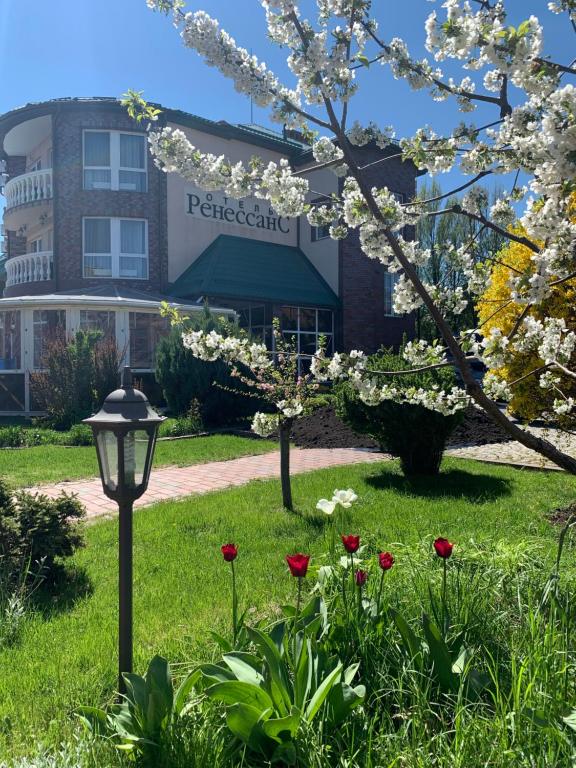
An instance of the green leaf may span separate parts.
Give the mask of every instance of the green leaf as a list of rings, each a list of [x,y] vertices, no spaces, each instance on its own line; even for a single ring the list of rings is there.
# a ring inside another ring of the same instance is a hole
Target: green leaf
[[[252,628],[248,628],[248,634],[250,639],[263,655],[265,660],[270,677],[270,693],[272,697],[278,713],[284,716],[289,714],[292,703],[291,690],[289,678],[285,663],[281,656],[278,648],[270,636],[258,630]]]
[[[271,718],[264,722],[262,727],[265,734],[271,738],[280,742],[287,741],[296,737],[300,723],[302,714],[298,707],[293,707],[290,715],[282,718]]]
[[[222,682],[229,680],[234,680],[234,673],[228,668],[222,665],[210,664],[202,664],[199,668],[202,674],[209,683]]]
[[[404,617],[393,608],[389,608],[389,612],[392,617],[401,637],[404,647],[412,661],[417,662],[421,662],[422,658],[422,644],[420,639],[414,632]]]
[[[263,676],[250,664],[238,654],[232,653],[223,655],[223,659],[238,680],[256,685],[261,686],[264,681]]]
[[[190,693],[202,676],[202,672],[200,668],[196,668],[187,675],[178,688],[174,697],[174,713],[177,717],[181,714]]]
[[[108,724],[108,716],[105,710],[94,707],[87,706],[83,706],[78,709],[76,714],[85,727],[95,734],[100,735],[106,732]]]
[[[208,632],[212,638],[217,644],[224,653],[232,651],[233,647],[229,640],[228,640],[221,635],[213,631]]]
[[[424,614],[422,620],[424,633],[429,647],[433,663],[433,670],[438,681],[442,689],[446,691],[457,691],[459,686],[459,677],[452,672],[452,662],[449,651],[445,643],[437,626],[431,621],[429,616]]]
[[[205,692],[208,697],[229,704],[243,703],[255,708],[262,712],[268,709],[273,709],[273,702],[269,695],[261,688],[255,685],[235,680],[215,684],[207,688]]]
[[[366,692],[365,686],[360,686],[353,688],[346,683],[342,683],[333,687],[327,699],[327,705],[330,715],[330,721],[332,726],[337,726],[345,720],[353,709],[364,701]]]
[[[251,743],[254,729],[260,722],[264,713],[259,709],[247,704],[239,703],[228,707],[226,714],[226,719],[228,727],[233,734],[247,744]]]
[[[342,671],[342,664],[340,661],[335,668],[323,681],[314,694],[305,712],[305,716],[308,722],[311,722],[317,713],[327,697],[332,687],[336,681],[340,679]]]
[[[576,710],[573,710],[570,714],[562,718],[563,722],[570,728],[576,732]]]

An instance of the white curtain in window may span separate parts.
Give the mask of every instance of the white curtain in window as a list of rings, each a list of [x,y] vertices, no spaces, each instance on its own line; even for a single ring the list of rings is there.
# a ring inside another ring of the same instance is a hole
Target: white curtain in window
[[[120,134],[120,166],[124,168],[130,168],[145,169],[145,137],[140,135]]]
[[[129,254],[142,255],[146,254],[145,222],[134,220],[123,220],[120,222],[121,246],[121,254]]]
[[[110,134],[106,132],[92,132],[86,131],[84,134],[84,166],[110,167]]]
[[[110,219],[104,219],[90,218],[84,220],[85,228],[85,233],[84,252],[88,254],[93,254],[98,253],[107,254],[111,254],[111,223]]]

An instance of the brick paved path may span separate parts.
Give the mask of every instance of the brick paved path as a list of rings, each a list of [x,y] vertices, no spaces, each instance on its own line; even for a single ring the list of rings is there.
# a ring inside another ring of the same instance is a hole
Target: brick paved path
[[[135,503],[136,508],[164,500],[175,499],[192,494],[199,494],[245,484],[252,480],[272,478],[279,475],[279,452],[182,467],[172,466],[153,469],[148,489],[145,495]],[[295,474],[329,467],[366,462],[375,462],[390,458],[385,454],[357,449],[304,449],[292,448],[291,453],[291,472]],[[88,519],[117,512],[117,505],[103,494],[100,478],[67,482],[30,489],[52,497],[56,496],[63,490],[77,494],[80,501],[85,505]]]

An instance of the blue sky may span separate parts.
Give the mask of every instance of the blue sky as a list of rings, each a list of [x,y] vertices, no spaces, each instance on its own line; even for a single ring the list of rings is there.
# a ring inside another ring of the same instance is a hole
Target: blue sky
[[[206,66],[194,52],[183,48],[178,35],[167,18],[151,12],[142,0],[0,0],[0,113],[29,102],[64,96],[119,96],[129,88],[143,90],[146,98],[210,118],[249,123],[250,109],[248,99],[235,92],[231,83]],[[363,83],[350,111],[353,119],[394,125],[398,136],[411,134],[425,121],[439,131],[448,130],[463,118],[450,104],[436,104],[424,93],[413,93],[405,83],[394,81],[386,68],[376,66],[362,73]],[[204,9],[217,18],[239,43],[252,50],[278,74],[289,80],[284,53],[267,41],[264,15],[258,0],[189,0],[190,10]],[[373,0],[374,15],[381,21],[380,30],[384,39],[399,36],[405,39],[414,55],[425,55],[423,22],[428,13],[441,3],[427,0]],[[533,12],[544,21],[546,31],[545,50],[555,58],[567,64],[574,56],[576,39],[563,18],[548,13],[546,0],[509,0],[510,22],[517,24]],[[492,120],[494,111],[479,110],[463,117],[478,124]],[[255,109],[254,122],[269,124],[264,110]]]

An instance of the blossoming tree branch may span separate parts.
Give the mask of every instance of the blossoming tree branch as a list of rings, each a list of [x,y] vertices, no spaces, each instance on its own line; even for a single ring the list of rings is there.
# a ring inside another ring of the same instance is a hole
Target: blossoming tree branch
[[[425,22],[426,46],[432,58],[416,60],[401,39],[387,40],[371,12],[371,0],[318,0],[315,20],[305,18],[293,0],[261,0],[271,40],[289,51],[287,61],[295,80],[292,89],[285,85],[264,64],[240,46],[205,11],[185,12],[183,0],[146,0],[150,8],[171,15],[185,46],[194,50],[259,106],[269,108],[272,120],[312,135],[315,166],[295,173],[287,160],[265,163],[256,157],[250,164],[232,163],[224,156],[201,153],[181,131],[163,127],[150,132],[151,148],[158,166],[208,190],[222,190],[233,198],[254,195],[266,200],[281,216],[307,215],[311,225],[329,225],[332,238],[344,238],[351,229],[358,229],[363,252],[399,275],[394,298],[394,311],[407,313],[424,306],[438,327],[443,344],[413,343],[407,347],[407,369],[456,365],[465,386],[448,392],[399,391],[386,384],[386,372],[372,373],[362,352],[334,355],[331,361],[318,354],[313,369],[318,378],[350,378],[366,402],[376,403],[388,397],[416,403],[448,413],[465,407],[472,400],[515,439],[572,473],[576,473],[576,460],[512,422],[495,401],[509,397],[516,383],[503,373],[514,356],[531,350],[539,363],[527,374],[554,391],[553,406],[543,417],[568,419],[575,416],[574,386],[576,336],[563,319],[535,312],[557,286],[576,279],[574,206],[576,174],[576,94],[573,64],[556,61],[544,54],[542,24],[533,15],[514,28],[507,22],[505,2],[446,0],[440,13],[433,11]],[[420,127],[413,137],[400,140],[396,154],[433,174],[458,169],[468,180],[441,198],[472,187],[480,179],[496,173],[515,180],[486,216],[471,193],[461,205],[441,207],[431,213],[424,200],[400,203],[389,189],[372,187],[354,149],[373,141],[381,148],[393,142],[392,129],[349,122],[353,97],[366,67],[389,66],[394,76],[416,90],[426,89],[435,101],[454,99],[462,113],[472,112],[479,103],[494,110],[493,119],[481,126],[461,123],[448,135],[438,135],[429,127]],[[428,284],[421,276],[431,252],[403,237],[404,226],[416,224],[422,217],[449,214],[468,218],[531,251],[527,269],[509,269],[510,300],[523,307],[511,330],[504,334],[493,320],[505,306],[495,306],[489,335],[479,326],[455,333],[446,314],[460,312],[488,289],[492,259],[497,262],[499,253],[479,263],[474,257],[474,241],[454,248],[449,256],[467,280],[457,288]],[[308,172],[326,166],[343,178],[342,193],[319,205],[309,203]],[[576,30],[575,0],[555,0],[544,11],[563,15]],[[131,91],[128,100],[133,115],[154,121],[158,112]],[[440,64],[447,59],[460,62],[465,74],[459,82],[445,75]],[[474,357],[483,361],[491,371],[482,384],[475,380],[470,362]]]

